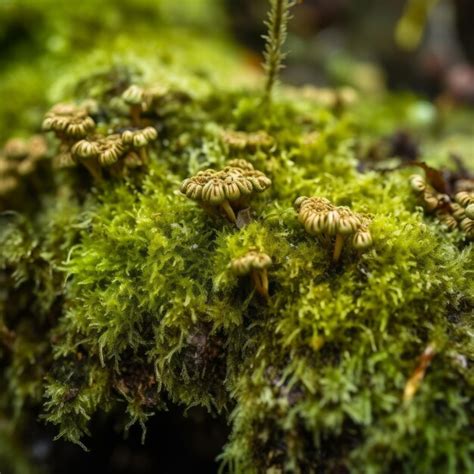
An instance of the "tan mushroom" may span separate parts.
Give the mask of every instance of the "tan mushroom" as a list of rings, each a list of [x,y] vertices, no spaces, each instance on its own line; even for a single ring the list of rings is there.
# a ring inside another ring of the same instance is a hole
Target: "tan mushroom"
[[[130,116],[134,125],[139,125],[143,108],[145,97],[144,89],[141,87],[136,85],[132,85],[123,92],[122,97],[123,101],[129,106],[130,112]]]
[[[231,268],[234,273],[239,276],[250,275],[254,286],[257,292],[263,297],[268,300],[269,296],[268,291],[269,286],[267,269],[272,265],[272,258],[265,253],[260,252],[256,249],[250,249],[247,253],[240,257],[231,261]]]
[[[149,160],[147,149],[148,145],[153,141],[157,139],[158,135],[156,129],[153,127],[146,127],[146,128],[134,130],[127,130],[123,132],[121,137],[124,144],[138,151],[140,157],[141,157],[143,164],[147,164]]]
[[[254,194],[262,192],[269,188],[271,184],[271,180],[259,171],[252,169],[244,169],[233,166],[228,166],[221,171],[207,170],[199,172],[193,177],[184,180],[179,190],[189,198],[199,202],[205,208],[217,208],[221,210],[230,222],[236,223],[236,216],[235,211],[243,207]]]
[[[104,137],[96,137],[92,139],[84,139],[76,143],[72,148],[72,154],[79,162],[85,166],[94,178],[99,182],[102,178],[102,174],[101,167],[108,167],[116,163],[122,157],[126,154],[127,148],[123,142],[120,135],[116,134],[112,134]]]
[[[95,129],[95,122],[88,114],[87,110],[72,104],[63,104],[61,103],[54,106],[45,116],[42,126],[45,131],[52,131],[64,142],[70,142],[84,137],[90,133]]]
[[[248,132],[229,130],[224,130],[221,135],[223,143],[228,146],[230,150],[240,151],[244,150],[251,151],[255,151],[259,149],[267,149],[274,145],[274,139],[266,131]]]
[[[372,238],[368,226],[368,219],[355,213],[349,208],[344,206],[336,207],[325,198],[317,197],[308,197],[302,196],[295,200],[294,206],[298,214],[298,219],[303,225],[306,231],[311,235],[325,235],[334,239],[333,261],[337,262],[340,257],[345,239],[348,235],[353,235],[352,243],[357,250],[364,250],[372,245]]]

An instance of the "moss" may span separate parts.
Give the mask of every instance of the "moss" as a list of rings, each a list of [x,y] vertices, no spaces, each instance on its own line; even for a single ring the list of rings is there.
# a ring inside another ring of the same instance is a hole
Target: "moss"
[[[409,170],[400,169],[388,174],[357,172],[357,145],[368,137],[376,138],[391,127],[379,123],[382,105],[365,104],[333,111],[281,90],[273,98],[271,113],[260,109],[261,90],[254,87],[224,87],[200,73],[185,72],[185,64],[158,62],[140,75],[136,69],[118,68],[85,77],[75,89],[65,79],[55,93],[95,98],[106,112],[104,122],[115,124],[125,119],[112,103],[133,78],[160,82],[190,93],[190,101],[172,104],[153,119],[160,136],[151,149],[150,169],[126,179],[112,179],[94,187],[81,170],[51,171],[55,185],[43,191],[34,210],[2,214],[0,266],[1,381],[0,408],[20,425],[29,407],[39,407],[46,422],[57,425],[58,435],[86,446],[91,420],[103,412],[120,419],[125,427],[137,423],[145,430],[146,420],[170,400],[186,409],[196,405],[228,415],[233,431],[221,458],[223,468],[235,472],[265,472],[270,469],[299,472],[334,472],[343,468],[355,472],[470,472],[473,468],[473,396],[472,294],[472,246],[457,232],[449,233],[433,220],[422,216],[408,182]],[[220,168],[234,158],[244,158],[273,179],[273,187],[252,202],[249,222],[239,229],[218,216],[211,216],[178,192],[180,181],[206,167]],[[347,245],[338,264],[331,262],[331,242],[306,235],[291,204],[298,195],[324,196],[335,203],[372,216],[373,249],[361,255]],[[258,297],[248,280],[234,276],[228,264],[255,246],[271,257],[269,303]],[[265,130],[276,143],[270,148],[231,150],[222,139],[222,131],[231,129],[249,132]],[[436,344],[436,354],[412,402],[403,402],[404,387],[428,343]],[[400,99],[400,111],[411,106]]]

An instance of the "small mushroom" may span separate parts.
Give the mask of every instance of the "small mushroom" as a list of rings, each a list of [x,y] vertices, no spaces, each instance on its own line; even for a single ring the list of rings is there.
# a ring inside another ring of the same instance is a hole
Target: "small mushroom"
[[[236,210],[246,207],[248,199],[252,197],[254,193],[259,193],[265,191],[271,184],[271,180],[258,170],[252,169],[244,169],[234,166],[228,166],[220,171],[210,170],[200,171],[193,177],[184,180],[179,190],[189,198],[199,202],[205,208],[218,208],[224,213],[230,222],[236,224]]]
[[[144,88],[136,85],[131,85],[122,93],[122,98],[127,105],[129,105],[131,118],[134,125],[139,125],[140,121],[141,114],[143,110],[143,105],[145,98]]]
[[[415,174],[416,175],[411,175],[409,178],[409,182],[411,187],[415,192],[419,193],[423,193],[426,189],[427,185],[425,180],[421,175]]]
[[[135,130],[127,130],[122,133],[122,139],[123,143],[131,147],[135,148],[138,152],[142,160],[143,164],[147,164],[149,160],[147,149],[148,145],[153,141],[156,140],[158,135],[156,129],[153,127],[146,127],[146,128]]]
[[[469,204],[465,209],[465,213],[466,217],[467,217],[472,220],[473,218],[474,220],[474,204]]]
[[[269,285],[268,280],[268,273],[267,269],[272,265],[272,258],[265,253],[260,252],[256,249],[252,249],[240,257],[231,261],[231,268],[235,274],[241,276],[250,274],[254,287],[259,294],[267,300],[269,299],[268,289]]]
[[[298,218],[310,235],[324,235],[335,238],[333,257],[334,263],[339,260],[342,250],[345,238],[350,235],[353,235],[352,242],[355,248],[359,250],[364,250],[371,246],[373,242],[368,226],[369,222],[367,218],[357,214],[347,207],[343,206],[337,207],[332,204],[326,198],[316,197],[308,197],[302,196],[295,200],[294,206],[298,214]]]
[[[452,204],[453,215],[457,220],[462,231],[466,234],[469,239],[474,239],[474,192],[470,191],[463,191],[456,194],[454,198],[456,202]]]
[[[85,166],[94,178],[99,182],[102,178],[101,166],[106,167],[113,165],[122,157],[126,154],[127,150],[119,134],[113,134],[105,137],[97,137],[93,139],[84,139],[76,143],[71,150],[73,155],[79,162]]]
[[[53,131],[62,142],[70,142],[84,137],[95,129],[95,122],[88,114],[86,109],[70,104],[56,104],[45,116],[42,126],[44,131]]]
[[[274,143],[274,138],[264,131],[252,132],[250,133],[241,131],[225,130],[222,134],[222,142],[232,150],[240,151],[244,150],[251,151],[255,151],[261,148],[264,149],[270,148]]]
[[[228,166],[230,167],[237,168],[248,171],[254,170],[254,168],[253,164],[244,159],[234,159],[229,161]]]

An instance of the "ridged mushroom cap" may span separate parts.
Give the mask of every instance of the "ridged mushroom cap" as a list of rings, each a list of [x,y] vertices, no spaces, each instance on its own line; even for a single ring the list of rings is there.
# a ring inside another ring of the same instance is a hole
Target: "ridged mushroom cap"
[[[86,109],[78,107],[72,104],[56,104],[45,116],[42,126],[45,131],[52,131],[70,138],[82,138],[95,129],[95,122],[88,114]]]
[[[144,90],[142,87],[135,85],[130,85],[122,94],[122,100],[129,105],[138,105],[142,103],[144,99]]]
[[[411,175],[409,178],[409,182],[411,187],[415,192],[420,193],[424,192],[427,186],[425,180],[421,175],[415,174],[416,175]]]
[[[251,250],[242,256],[231,261],[231,266],[232,270],[238,275],[245,275],[249,273],[253,270],[262,270],[267,268],[272,265],[272,260],[270,256],[265,253],[255,250]]]
[[[260,193],[267,189],[271,184],[271,180],[261,172],[253,169],[249,170],[228,166],[220,171],[210,170],[200,171],[194,176],[183,181],[180,187],[181,192],[191,199],[198,200],[212,204],[217,205],[221,203],[225,200],[236,201],[245,196],[249,196],[254,193]]]
[[[136,130],[127,130],[122,133],[122,140],[124,144],[138,148],[146,146],[153,141],[158,137],[158,133],[154,127],[145,127],[147,128]]]

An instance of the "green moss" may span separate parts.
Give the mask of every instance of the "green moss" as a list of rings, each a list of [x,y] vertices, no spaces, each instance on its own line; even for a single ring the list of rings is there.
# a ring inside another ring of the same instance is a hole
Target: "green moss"
[[[126,427],[138,422],[145,430],[147,418],[171,400],[184,408],[201,405],[210,411],[228,413],[233,432],[222,455],[223,466],[234,472],[264,472],[271,468],[299,472],[333,471],[345,467],[354,472],[470,472],[473,468],[472,394],[474,389],[472,332],[473,248],[458,232],[449,233],[433,220],[423,216],[409,188],[407,169],[387,174],[357,172],[357,145],[363,139],[386,131],[378,122],[380,104],[370,113],[369,103],[335,112],[281,92],[273,98],[271,113],[259,109],[261,90],[249,87],[225,88],[199,73],[184,73],[184,64],[158,62],[143,75],[191,93],[191,101],[167,108],[157,120],[160,132],[148,172],[125,181],[116,179],[91,189],[86,177],[76,170],[54,172],[55,185],[44,192],[37,212],[2,215],[0,266],[1,271],[0,322],[15,336],[12,344],[3,332],[0,408],[20,420],[28,406],[40,407],[43,419],[58,426],[58,436],[86,445],[91,419],[104,412],[120,418]],[[251,223],[240,229],[209,215],[178,192],[180,182],[200,169],[222,167],[230,158],[245,158],[273,179],[273,187],[253,201]],[[318,195],[372,216],[373,249],[361,255],[347,245],[337,266],[331,261],[331,243],[305,234],[291,205],[298,195]],[[230,261],[256,246],[272,257],[269,303],[259,298],[246,278],[238,278],[229,270]],[[232,152],[220,137],[225,128],[247,131],[265,130],[276,140],[272,149]],[[115,68],[110,74],[102,72],[80,82],[79,97],[92,95],[109,111],[113,111],[111,84],[122,72],[128,81],[135,73]],[[427,343],[435,343],[437,352],[412,402],[403,402],[403,389]],[[68,96],[73,90],[65,79],[57,90]],[[313,142],[303,139],[316,130]]]

